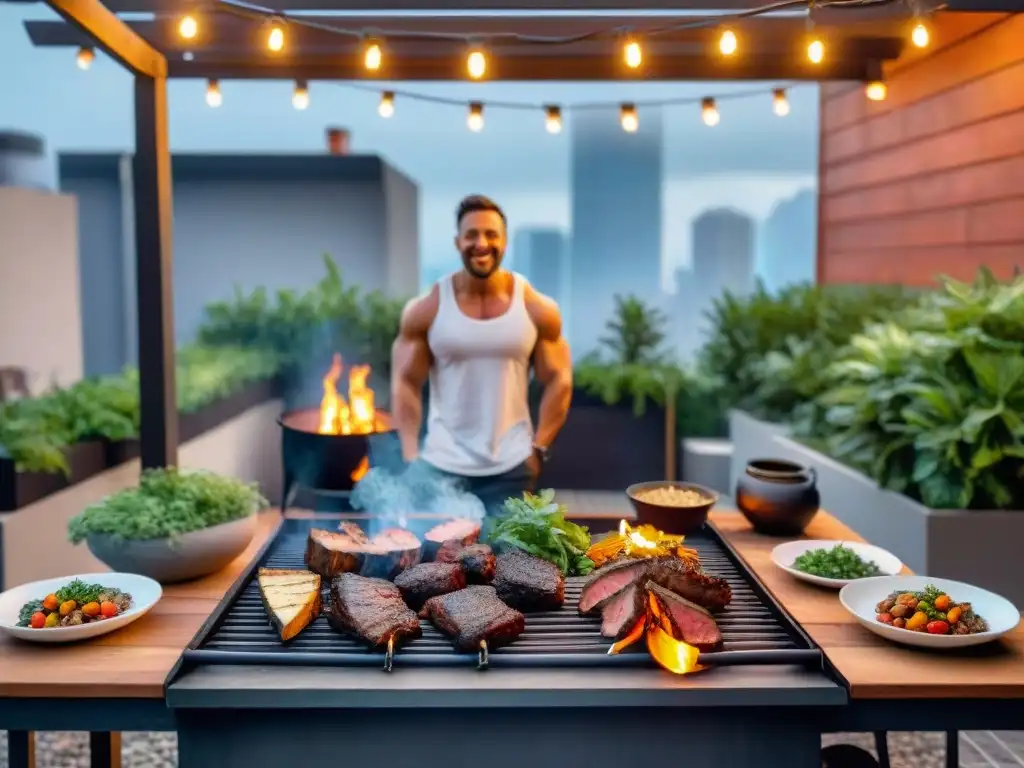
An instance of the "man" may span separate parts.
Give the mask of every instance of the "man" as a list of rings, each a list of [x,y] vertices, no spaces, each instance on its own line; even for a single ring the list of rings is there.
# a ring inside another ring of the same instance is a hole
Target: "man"
[[[427,294],[409,302],[402,313],[399,335],[392,350],[392,408],[405,461],[421,460],[445,474],[463,479],[466,490],[480,498],[489,516],[498,513],[507,498],[533,489],[554,440],[566,419],[572,396],[571,357],[556,302],[534,290],[523,277],[500,268],[507,242],[506,217],[498,205],[484,196],[469,196],[457,208],[455,244],[464,268],[440,280]],[[535,431],[529,410],[528,390],[531,370],[544,389]],[[430,380],[429,418],[422,452],[419,443],[422,419],[422,388]]]

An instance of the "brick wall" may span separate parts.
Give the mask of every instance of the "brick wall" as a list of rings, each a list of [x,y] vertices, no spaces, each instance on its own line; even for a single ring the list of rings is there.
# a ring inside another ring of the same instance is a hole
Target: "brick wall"
[[[822,86],[818,274],[820,282],[883,282],[925,286],[941,273],[964,279],[971,277],[979,265],[987,265],[1000,276],[1008,276],[1018,264],[1024,270],[1024,15],[978,14],[941,14],[932,20],[932,43],[925,50],[912,49],[885,70],[889,96],[882,102],[867,101],[861,84],[834,84]]]

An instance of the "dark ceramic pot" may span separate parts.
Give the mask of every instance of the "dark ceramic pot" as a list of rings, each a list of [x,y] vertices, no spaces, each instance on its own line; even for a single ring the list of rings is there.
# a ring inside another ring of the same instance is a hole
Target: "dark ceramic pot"
[[[817,476],[815,470],[789,461],[770,459],[757,459],[749,462],[744,473],[738,480],[735,495],[736,506],[758,532],[775,536],[792,536],[801,534],[820,508],[820,495],[816,486]]]

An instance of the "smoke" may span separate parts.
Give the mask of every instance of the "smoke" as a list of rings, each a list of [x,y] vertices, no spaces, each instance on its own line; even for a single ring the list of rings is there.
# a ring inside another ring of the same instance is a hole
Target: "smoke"
[[[444,474],[422,461],[405,464],[394,443],[371,445],[371,467],[354,488],[349,500],[353,508],[371,513],[386,526],[393,525],[410,529],[410,512],[441,517],[456,517],[482,521],[485,515],[485,506],[478,497],[465,491],[458,480]]]

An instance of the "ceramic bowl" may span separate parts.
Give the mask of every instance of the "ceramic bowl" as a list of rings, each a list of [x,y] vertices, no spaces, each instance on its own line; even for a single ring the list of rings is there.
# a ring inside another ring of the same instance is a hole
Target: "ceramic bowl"
[[[793,567],[796,559],[806,552],[817,549],[830,549],[839,544],[851,550],[865,561],[873,561],[881,570],[883,575],[898,575],[903,567],[902,562],[893,554],[879,547],[862,542],[854,542],[827,540],[797,540],[781,544],[772,549],[771,558],[774,564],[794,577],[820,586],[839,589],[850,583],[860,579],[836,579],[823,577],[803,572]]]
[[[673,534],[689,534],[700,530],[706,522],[710,511],[719,499],[719,493],[709,488],[693,483],[673,481],[651,481],[631,485],[626,489],[626,493],[637,514],[636,520],[637,524],[649,524],[666,533]],[[690,507],[680,507],[655,504],[637,497],[643,491],[663,487],[670,487],[698,492],[706,498],[706,503]]]

